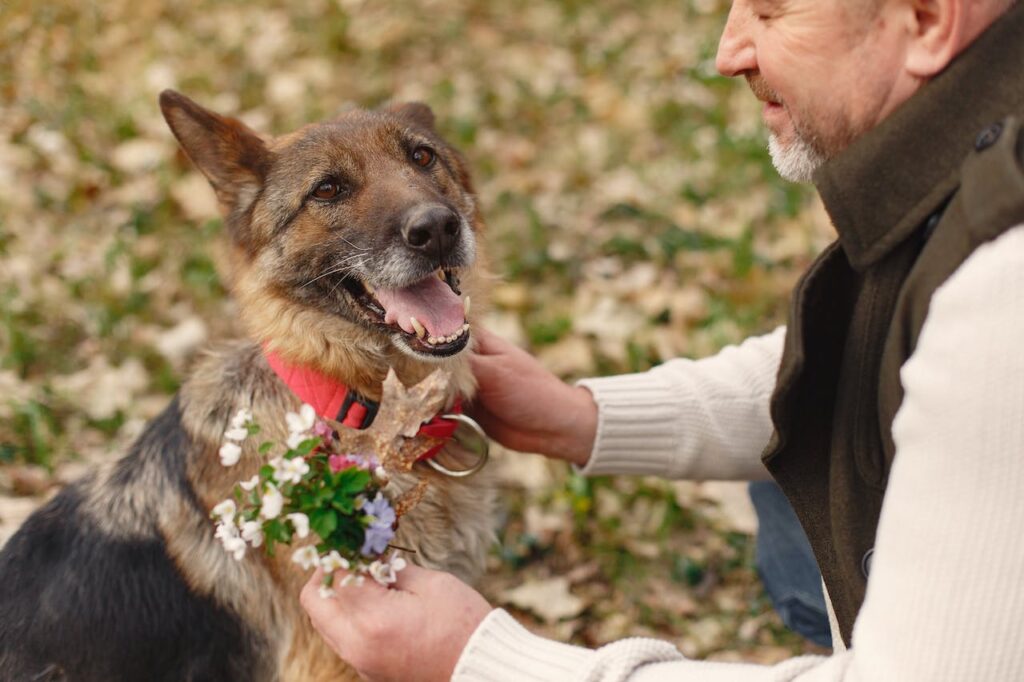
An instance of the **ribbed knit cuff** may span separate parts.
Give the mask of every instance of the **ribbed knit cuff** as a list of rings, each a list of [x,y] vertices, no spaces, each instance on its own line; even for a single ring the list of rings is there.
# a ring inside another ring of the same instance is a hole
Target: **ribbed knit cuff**
[[[613,474],[672,476],[679,466],[675,458],[680,436],[678,432],[678,396],[674,399],[667,384],[653,373],[642,373],[580,380],[577,384],[590,390],[598,407],[598,426],[593,450],[587,464],[580,471],[583,475],[591,476]]]
[[[567,682],[578,677],[591,663],[595,654],[590,650],[549,640],[533,634],[502,609],[494,609],[480,624],[467,643],[453,673],[452,682]]]

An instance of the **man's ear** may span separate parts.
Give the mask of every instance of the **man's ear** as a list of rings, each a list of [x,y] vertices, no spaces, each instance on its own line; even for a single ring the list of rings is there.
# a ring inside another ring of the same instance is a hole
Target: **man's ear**
[[[406,103],[398,103],[390,105],[384,110],[413,124],[431,132],[435,132],[435,117],[433,112],[429,106],[420,102],[410,102]]]
[[[255,132],[236,119],[222,116],[204,108],[185,96],[172,90],[165,90],[160,95],[159,101],[163,115],[185,152],[210,182],[225,212],[244,211],[262,186],[269,164],[270,155],[264,143]]]
[[[966,3],[961,0],[910,0],[908,4],[910,39],[906,55],[906,69],[912,75],[921,79],[930,79],[943,70],[974,36],[968,34],[972,23]]]

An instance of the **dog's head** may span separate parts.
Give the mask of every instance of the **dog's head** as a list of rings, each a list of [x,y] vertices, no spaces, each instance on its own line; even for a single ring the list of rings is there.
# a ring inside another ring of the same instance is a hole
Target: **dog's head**
[[[421,103],[397,105],[381,111],[354,111],[275,139],[264,139],[237,120],[221,116],[170,90],[159,97],[163,114],[188,156],[208,178],[216,193],[232,245],[232,290],[240,300],[242,315],[254,336],[300,361],[316,362],[336,344],[386,357],[394,349],[421,360],[437,359],[459,354],[469,343],[468,307],[479,250],[476,237],[482,227],[465,164],[457,152],[437,135],[431,110]]]

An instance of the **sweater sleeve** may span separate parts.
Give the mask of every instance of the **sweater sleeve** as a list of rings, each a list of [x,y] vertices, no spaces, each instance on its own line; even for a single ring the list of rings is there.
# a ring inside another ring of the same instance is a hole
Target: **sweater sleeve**
[[[492,613],[470,640],[453,677],[460,682],[522,680],[596,682],[817,682],[821,681],[928,682],[939,680],[1024,680],[1024,579],[1024,396],[1024,246],[1024,225],[979,248],[935,294],[916,350],[901,371],[905,397],[892,428],[897,449],[882,510],[866,598],[854,628],[851,648],[828,657],[797,657],[773,666],[689,661],[665,641],[629,639],[593,651],[552,643],[530,634],[501,611]]]
[[[702,360],[675,359],[644,373],[581,380],[580,384],[590,390],[598,406],[598,430],[590,460],[582,470],[585,475],[632,474],[708,480],[751,480],[768,478],[760,456],[772,433],[769,404],[782,354],[785,329],[780,327],[768,335],[752,338],[737,346],[729,346],[716,355]]]

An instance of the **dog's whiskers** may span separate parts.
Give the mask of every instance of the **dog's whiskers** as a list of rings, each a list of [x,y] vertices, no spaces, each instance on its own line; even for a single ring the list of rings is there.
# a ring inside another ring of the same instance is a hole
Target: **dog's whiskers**
[[[361,262],[362,258],[361,254],[355,254],[347,256],[340,261],[335,263],[331,268],[301,285],[301,287],[305,287],[324,277],[339,273],[349,267],[354,262]]]
[[[339,237],[339,238],[354,249],[360,251],[368,251],[371,249],[368,247],[358,247],[352,242],[348,239],[342,236]]]

